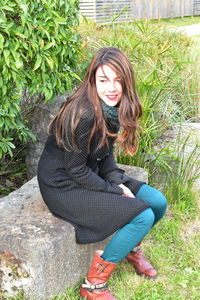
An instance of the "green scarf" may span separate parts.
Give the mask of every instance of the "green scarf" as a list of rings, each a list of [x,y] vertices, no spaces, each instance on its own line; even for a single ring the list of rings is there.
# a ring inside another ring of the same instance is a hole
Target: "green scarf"
[[[118,129],[119,129],[120,126],[118,116],[118,107],[114,106],[110,106],[108,105],[103,101],[101,101],[102,108],[107,120],[108,120],[110,124]]]

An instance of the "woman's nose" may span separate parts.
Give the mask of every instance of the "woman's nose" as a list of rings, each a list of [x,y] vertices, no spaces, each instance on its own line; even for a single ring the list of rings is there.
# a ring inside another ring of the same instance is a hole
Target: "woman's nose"
[[[116,90],[115,83],[109,82],[108,91],[111,92],[115,91]]]

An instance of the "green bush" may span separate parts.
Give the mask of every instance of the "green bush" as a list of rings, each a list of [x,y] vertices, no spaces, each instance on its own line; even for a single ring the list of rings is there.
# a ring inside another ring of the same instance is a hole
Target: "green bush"
[[[75,73],[80,45],[80,38],[74,29],[78,24],[78,15],[77,17],[78,4],[78,0],[30,0],[1,0],[0,3],[0,104],[0,159],[6,152],[12,155],[13,141],[13,137],[19,138],[23,142],[27,141],[28,136],[33,138],[32,133],[28,129],[25,122],[22,118],[21,111],[22,95],[25,89],[31,94],[40,95],[46,100],[51,99],[56,94],[63,94],[67,91],[71,90],[73,79],[78,77]]]

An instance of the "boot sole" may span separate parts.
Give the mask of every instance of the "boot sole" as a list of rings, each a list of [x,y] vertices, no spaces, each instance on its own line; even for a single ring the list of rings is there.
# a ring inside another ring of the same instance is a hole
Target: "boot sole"
[[[158,276],[159,275],[153,276],[149,276],[135,271],[135,272],[138,276],[143,277],[148,279],[152,279],[152,280],[157,278]]]
[[[154,276],[150,276],[140,273],[134,268],[135,272],[137,275],[148,279],[152,279],[152,280],[157,278],[158,276],[159,275]],[[133,267],[134,267],[134,266],[133,265]]]
[[[132,262],[130,262],[126,257],[125,259],[124,257],[123,262],[128,263],[132,265],[134,269],[136,274],[139,276],[149,279],[155,279],[159,276],[158,275],[154,276],[149,276],[142,273],[139,273],[135,267]]]

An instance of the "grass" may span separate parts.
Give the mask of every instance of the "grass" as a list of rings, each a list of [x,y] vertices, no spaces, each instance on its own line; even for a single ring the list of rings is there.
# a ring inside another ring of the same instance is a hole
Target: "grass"
[[[178,213],[171,207],[166,216],[151,232],[143,244],[143,250],[146,255],[151,261],[158,271],[158,278],[154,280],[145,279],[136,275],[131,265],[126,262],[122,262],[115,271],[109,282],[109,288],[118,300],[176,300],[198,300],[200,291],[200,235],[199,231],[194,230],[194,221],[198,213],[188,216],[183,213]],[[50,300],[80,300],[79,293],[79,289],[80,281],[74,287],[66,288],[65,292],[54,297]],[[3,299],[10,300],[26,300],[22,294],[17,296]],[[199,226],[200,229],[200,221]]]
[[[188,16],[190,17],[176,18],[163,19],[157,20],[151,20],[149,21],[153,24],[160,24],[165,26],[169,28],[184,26],[191,25],[196,23],[200,23],[200,16],[196,16],[192,17]]]
[[[200,245],[200,235],[195,233],[188,238],[185,239],[185,227],[187,227],[187,221],[190,225],[190,220],[186,218],[183,214],[177,214],[171,211],[166,218],[162,220],[158,226],[153,230],[146,241],[144,251],[158,270],[159,275],[158,279],[152,281],[141,278],[134,274],[130,265],[124,264],[118,271],[111,281],[113,290],[119,300],[153,299],[157,300],[162,299],[195,299],[195,300],[199,299],[200,278],[199,263],[200,254],[198,250]]]

